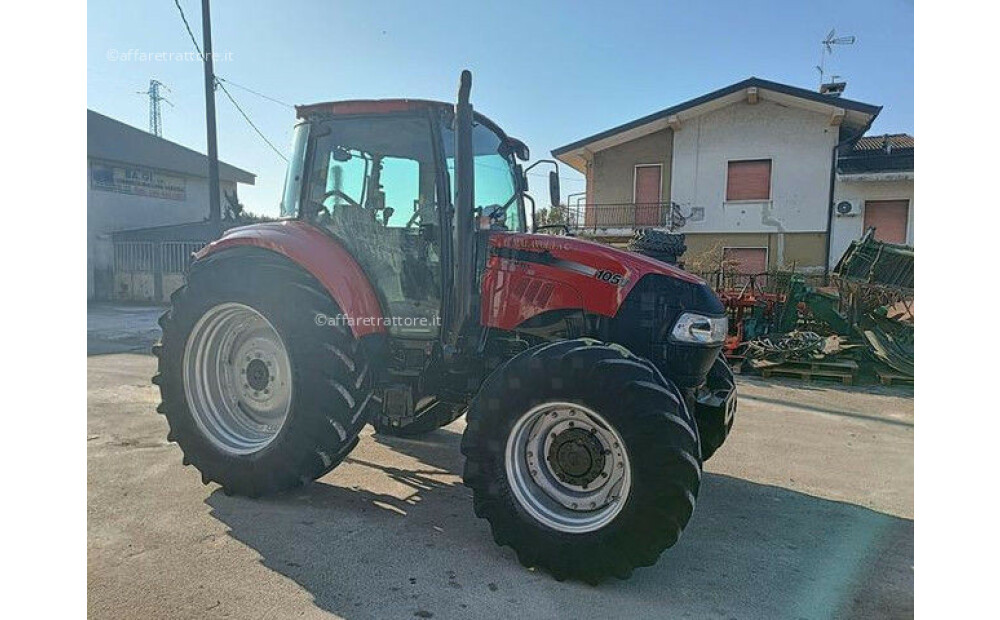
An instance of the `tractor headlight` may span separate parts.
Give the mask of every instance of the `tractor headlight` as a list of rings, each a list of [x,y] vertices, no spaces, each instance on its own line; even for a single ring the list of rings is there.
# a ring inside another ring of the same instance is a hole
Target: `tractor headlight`
[[[721,317],[711,317],[689,312],[681,315],[675,324],[671,332],[671,339],[677,342],[695,344],[715,345],[723,343],[728,333],[728,320],[725,316]]]

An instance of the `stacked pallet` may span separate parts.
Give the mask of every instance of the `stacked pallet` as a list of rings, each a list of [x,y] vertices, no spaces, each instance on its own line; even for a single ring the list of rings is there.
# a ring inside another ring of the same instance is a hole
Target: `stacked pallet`
[[[845,385],[851,385],[855,382],[858,372],[858,364],[852,360],[824,361],[803,360],[799,361],[794,360],[773,364],[763,364],[755,366],[764,378],[768,378],[772,376],[782,376],[798,378],[807,381],[815,379],[825,379],[838,380]]]

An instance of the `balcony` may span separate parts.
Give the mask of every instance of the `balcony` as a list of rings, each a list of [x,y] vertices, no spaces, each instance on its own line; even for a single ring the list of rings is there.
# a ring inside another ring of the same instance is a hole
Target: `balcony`
[[[651,203],[583,203],[551,209],[546,220],[539,223],[552,224],[565,224],[576,233],[597,236],[615,236],[630,235],[638,228],[658,228],[671,231],[684,225],[684,220],[676,204],[667,201]]]

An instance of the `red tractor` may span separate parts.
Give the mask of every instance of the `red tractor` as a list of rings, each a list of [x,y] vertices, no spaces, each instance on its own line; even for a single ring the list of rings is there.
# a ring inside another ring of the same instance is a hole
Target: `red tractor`
[[[355,446],[366,422],[380,433],[410,435],[433,430],[466,413],[464,483],[473,490],[475,514],[489,521],[497,544],[512,546],[523,565],[543,567],[557,577],[596,582],[610,575],[625,579],[635,567],[651,565],[678,537],[692,515],[702,475],[702,463],[725,441],[737,406],[733,376],[719,353],[728,330],[725,309],[703,280],[665,263],[565,235],[526,232],[527,174],[528,148],[470,106],[471,73],[463,72],[457,105],[419,100],[349,101],[300,106],[279,221],[233,229],[198,253],[162,322],[157,383],[170,435],[206,482],[217,482],[226,493],[257,497],[305,484],[333,470]],[[558,175],[548,177],[554,204],[559,202]]]

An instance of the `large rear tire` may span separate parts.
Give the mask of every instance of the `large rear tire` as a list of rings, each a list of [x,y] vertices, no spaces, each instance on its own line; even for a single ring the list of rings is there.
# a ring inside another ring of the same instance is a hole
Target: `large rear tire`
[[[701,480],[701,459],[696,425],[678,390],[652,364],[615,345],[584,339],[541,345],[516,356],[489,377],[470,406],[461,449],[466,458],[463,482],[473,490],[476,515],[489,521],[497,544],[513,547],[523,565],[545,568],[558,579],[573,578],[595,584],[608,576],[628,578],[635,567],[653,565],[663,550],[675,543],[692,515]]]
[[[337,466],[357,443],[357,435],[368,419],[372,395],[371,374],[363,349],[346,328],[328,321],[342,312],[313,278],[288,260],[269,252],[257,250],[228,250],[193,263],[186,284],[172,296],[172,308],[161,317],[162,341],[154,350],[159,359],[158,374],[152,379],[160,388],[162,402],[157,410],[166,416],[170,427],[168,439],[179,444],[184,454],[184,463],[193,465],[201,472],[203,483],[218,482],[228,494],[257,496],[279,492],[318,478]]]

